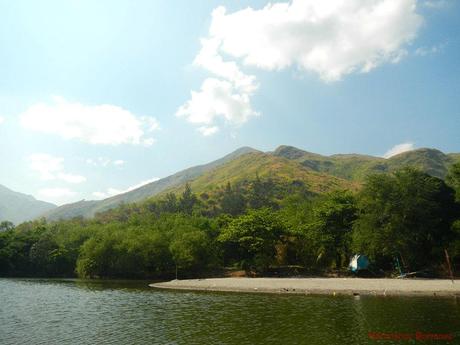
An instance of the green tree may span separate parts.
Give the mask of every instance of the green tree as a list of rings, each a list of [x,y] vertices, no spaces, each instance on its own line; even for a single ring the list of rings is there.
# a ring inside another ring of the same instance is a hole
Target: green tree
[[[7,276],[10,272],[12,263],[11,262],[11,258],[12,256],[10,244],[11,242],[11,238],[13,235],[12,233],[2,232],[0,232],[0,276]]]
[[[159,201],[159,205],[158,207],[160,212],[162,212],[173,213],[178,211],[178,203],[176,195],[173,193],[167,193],[164,198]]]
[[[189,183],[186,183],[184,192],[183,192],[181,197],[179,201],[180,210],[185,213],[191,215],[193,211],[193,209],[198,200],[195,194],[192,192],[191,187]]]
[[[169,247],[172,257],[176,267],[176,276],[178,269],[197,271],[207,268],[210,254],[209,240],[206,234],[200,230],[194,230],[192,231],[184,231],[179,233],[172,241]]]
[[[396,172],[392,175],[373,175],[368,178],[359,196],[358,206],[359,210],[359,218],[354,222],[353,243],[355,250],[369,255],[380,264],[389,268],[393,258],[397,255],[401,256],[404,264],[411,269],[421,269],[435,260],[441,261],[443,257],[442,250],[454,236],[451,228],[457,209],[454,199],[454,191],[446,185],[443,181],[412,168],[406,168]]]
[[[348,264],[348,258],[350,257],[351,235],[353,223],[356,219],[357,213],[354,197],[350,192],[338,191],[324,195],[313,204],[312,212],[312,216],[306,226],[306,237],[314,248],[317,261],[336,268],[342,268]]]
[[[231,186],[230,181],[224,189],[220,203],[221,209],[223,213],[229,214],[234,216],[241,214],[245,211],[246,204],[246,200],[242,194],[238,189]]]
[[[256,179],[252,181],[250,185],[248,198],[249,206],[254,209],[269,207],[276,208],[276,204],[272,201],[275,189],[275,185],[274,181],[270,179],[264,180],[261,179],[257,173]]]
[[[117,245],[120,241],[120,234],[117,232],[113,232],[109,234],[101,231],[101,232],[90,238],[82,246],[80,255],[77,262],[76,270],[79,276],[83,278],[105,278],[114,276],[114,263],[116,262],[118,254],[116,249]]]
[[[0,232],[9,231],[14,229],[15,227],[13,223],[8,221],[4,221],[0,222]]]
[[[456,198],[460,203],[460,161],[452,165],[449,169],[448,173],[446,177],[446,181],[456,192]]]
[[[47,232],[41,236],[38,241],[31,246],[29,253],[31,264],[35,269],[35,274],[42,276],[64,276],[68,271],[69,263],[67,259],[67,251],[58,245],[55,238],[51,232]]]
[[[458,212],[457,218],[452,227],[452,229],[455,234],[455,239],[450,243],[449,247],[449,251],[452,257],[452,260],[457,270],[460,269],[460,212]],[[450,167],[449,171],[446,177],[446,182],[455,190],[456,194],[456,201],[460,204],[460,161],[454,164]]]
[[[285,227],[277,215],[268,209],[261,209],[257,210],[253,210],[246,214],[232,220],[227,227],[223,229],[217,240],[224,245],[224,249],[227,260],[238,260],[244,269],[255,269],[259,271],[264,271],[275,261],[276,251],[276,245],[282,241],[282,235],[285,234]]]

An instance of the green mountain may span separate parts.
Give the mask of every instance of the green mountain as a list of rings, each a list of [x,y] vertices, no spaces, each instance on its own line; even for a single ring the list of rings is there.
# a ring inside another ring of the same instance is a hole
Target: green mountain
[[[56,208],[57,206],[53,204],[37,200],[32,196],[16,192],[9,189],[4,186],[0,185],[0,221],[10,221],[16,224],[29,220],[31,220],[37,217],[47,211]]]
[[[301,150],[297,148],[289,146],[279,146],[272,154],[279,157],[283,157],[298,162],[307,168],[313,171],[325,173],[342,178],[355,181],[361,181],[368,175],[372,173],[385,172],[391,172],[406,166],[414,166],[431,175],[441,178],[446,176],[449,166],[456,161],[460,159],[460,154],[445,154],[438,150],[425,148],[410,151],[399,154],[387,159],[365,155],[353,154],[342,154],[327,156],[320,155]]]
[[[64,205],[42,215],[49,220],[53,220],[66,219],[80,216],[87,217],[92,217],[97,213],[112,209],[123,203],[131,203],[141,201],[147,198],[152,197],[176,186],[180,186],[196,178],[206,172],[216,168],[241,156],[249,153],[258,151],[248,147],[243,147],[217,160],[210,163],[189,168],[167,177],[140,187],[134,190],[99,201],[87,201],[83,200],[75,203]]]
[[[233,185],[253,180],[257,177],[263,180],[269,179],[284,184],[288,184],[297,182],[301,182],[307,186],[310,192],[317,194],[339,189],[349,189],[354,190],[358,188],[359,184],[329,175],[312,171],[299,163],[282,157],[278,157],[269,153],[257,152],[252,152],[237,158],[215,169],[208,171],[190,182],[191,189],[197,193],[208,192],[212,192],[224,186],[229,182]],[[182,191],[184,185],[180,185],[165,192],[177,192]]]
[[[451,154],[447,155],[435,149],[420,149],[400,154],[388,159],[358,154],[341,154],[325,156],[309,152],[290,146],[281,146],[273,152],[264,153],[248,147],[244,147],[222,158],[211,163],[190,168],[123,194],[99,201],[83,201],[59,207],[44,214],[47,219],[52,220],[71,218],[79,216],[91,217],[98,213],[112,209],[123,203],[131,203],[140,201],[169,192],[178,193],[183,190],[185,183],[189,182],[195,193],[211,192],[223,187],[229,182],[233,184],[253,180],[258,176],[262,178],[270,178],[281,183],[301,182],[306,185],[311,193],[321,193],[337,189],[346,189],[357,190],[367,174],[381,172],[390,172],[406,166],[415,166],[434,176],[444,178],[448,168],[455,160],[460,158],[460,154]]]
[[[453,160],[456,161],[460,161],[460,153],[449,153],[448,156],[449,157]]]

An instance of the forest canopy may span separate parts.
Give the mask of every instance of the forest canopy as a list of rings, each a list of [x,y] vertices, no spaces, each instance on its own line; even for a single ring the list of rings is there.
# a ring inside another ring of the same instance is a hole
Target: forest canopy
[[[264,273],[278,267],[295,267],[312,272],[325,272],[333,270],[346,270],[350,257],[356,253],[367,254],[375,271],[393,271],[395,259],[401,260],[404,270],[411,271],[426,269],[446,273],[444,250],[449,252],[455,269],[460,269],[460,165],[452,166],[445,181],[412,168],[405,168],[392,173],[369,175],[359,192],[343,190],[313,195],[304,184],[298,181],[282,182],[258,177],[235,184],[228,183],[214,190],[196,195],[188,183],[180,194],[171,193],[139,203],[121,205],[117,208],[98,214],[92,219],[77,218],[53,222],[42,220],[23,223],[16,227],[10,222],[0,223],[0,276],[28,276],[102,278],[155,278],[174,277],[178,271],[179,277],[202,276],[225,269]]]

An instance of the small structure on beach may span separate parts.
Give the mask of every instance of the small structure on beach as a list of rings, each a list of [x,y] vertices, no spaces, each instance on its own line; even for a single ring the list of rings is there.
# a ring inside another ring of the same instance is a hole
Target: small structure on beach
[[[349,268],[351,271],[355,273],[362,270],[367,270],[369,266],[369,260],[367,256],[360,254],[355,254],[351,259],[350,261]]]

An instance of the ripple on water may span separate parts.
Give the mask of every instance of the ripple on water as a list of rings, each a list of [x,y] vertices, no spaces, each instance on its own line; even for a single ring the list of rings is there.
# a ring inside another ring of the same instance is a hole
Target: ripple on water
[[[357,299],[346,297],[213,293],[162,291],[148,288],[146,282],[136,284],[124,282],[89,282],[73,280],[0,279],[0,344],[199,344],[376,344],[367,338],[367,332],[384,332],[413,333],[417,331],[443,333],[451,333],[460,338],[460,303],[457,299],[365,297]]]

